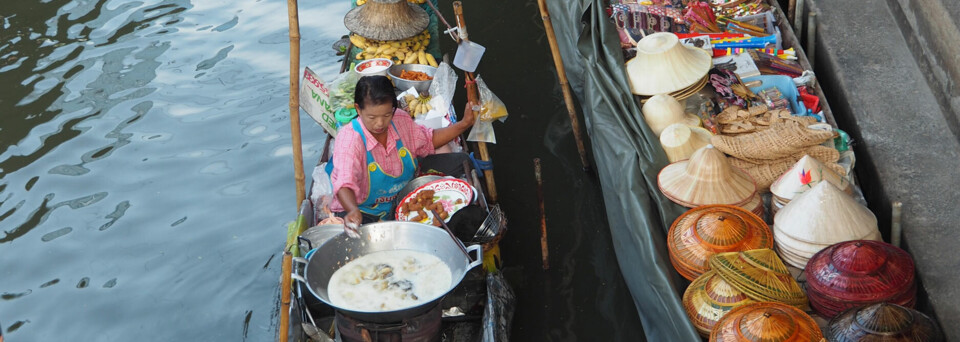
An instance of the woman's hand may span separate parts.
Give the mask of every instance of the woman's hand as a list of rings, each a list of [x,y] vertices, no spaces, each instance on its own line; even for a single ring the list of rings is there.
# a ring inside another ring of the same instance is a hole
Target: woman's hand
[[[360,237],[357,229],[360,225],[362,221],[362,215],[359,209],[355,209],[348,212],[344,219],[344,231],[351,237]]]
[[[466,127],[472,126],[476,120],[476,114],[473,109],[476,103],[472,102],[468,102],[465,106],[464,115],[460,122],[466,123]]]

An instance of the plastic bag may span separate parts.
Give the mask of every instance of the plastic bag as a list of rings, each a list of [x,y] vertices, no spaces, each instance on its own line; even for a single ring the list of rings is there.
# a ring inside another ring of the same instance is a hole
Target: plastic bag
[[[349,70],[340,74],[329,84],[331,105],[334,111],[346,108],[347,109],[354,109],[355,89],[361,75],[353,70]]]
[[[511,324],[516,304],[516,297],[513,291],[503,276],[501,272],[492,272],[487,274],[486,280],[487,294],[487,303],[484,308],[484,312],[482,318],[482,342],[499,342],[508,341],[511,328]]]
[[[476,117],[476,121],[468,136],[467,140],[479,142],[496,143],[496,139],[492,123],[495,120],[505,121],[508,117],[508,113],[504,104],[487,86],[480,77],[476,77],[476,81],[480,97],[480,108],[477,113]]]
[[[326,170],[327,163],[323,162],[315,167],[311,175],[313,180],[310,196],[311,201],[314,203],[315,217],[318,221],[332,217],[334,217],[329,207],[332,202],[333,196],[333,187],[329,175]]]

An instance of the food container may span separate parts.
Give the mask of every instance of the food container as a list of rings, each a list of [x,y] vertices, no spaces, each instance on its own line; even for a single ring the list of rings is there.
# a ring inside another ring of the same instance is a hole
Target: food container
[[[394,64],[391,60],[383,58],[376,58],[367,60],[361,62],[355,66],[354,70],[362,76],[372,76],[376,75],[387,76],[388,69]]]
[[[400,91],[405,91],[412,87],[415,88],[418,93],[427,93],[432,82],[432,80],[422,81],[416,81],[404,79],[399,76],[403,70],[409,71],[422,72],[433,78],[438,68],[429,65],[413,64],[401,64],[391,66],[388,72],[396,88]]]

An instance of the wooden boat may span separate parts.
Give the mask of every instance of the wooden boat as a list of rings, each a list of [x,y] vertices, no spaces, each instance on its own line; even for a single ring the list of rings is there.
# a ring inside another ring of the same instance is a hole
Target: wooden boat
[[[479,335],[492,336],[507,333],[512,312],[512,292],[501,276],[497,276],[500,265],[498,243],[506,230],[506,221],[496,202],[496,192],[491,170],[476,170],[473,163],[461,163],[467,181],[481,194],[475,199],[487,218],[478,229],[475,242],[482,242],[484,257],[483,267],[471,269],[460,284],[444,297],[435,310],[444,310],[444,317],[437,322],[404,322],[398,325],[374,326],[368,322],[356,322],[351,318],[339,314],[331,307],[315,299],[302,283],[288,281],[291,275],[299,273],[290,259],[303,256],[313,246],[300,235],[320,222],[319,211],[308,192],[311,187],[303,187],[302,161],[295,160],[300,204],[296,221],[288,227],[280,291],[280,315],[278,341],[326,341],[343,337],[334,333],[338,324],[351,324],[360,326],[361,336],[351,336],[357,340],[370,341],[387,340],[400,336],[397,330],[403,330],[403,341],[452,341],[479,340]],[[294,159],[302,158],[299,152],[299,119],[293,117],[299,114],[298,101],[293,100],[299,91],[294,85],[300,71],[298,57],[291,61],[291,124],[294,128]],[[291,18],[291,56],[299,55],[299,24],[296,18],[297,0],[287,0]],[[410,335],[405,335],[410,329],[403,326],[439,325],[439,336],[419,334],[416,328]],[[355,62],[352,43],[347,45],[340,71],[342,73]],[[328,135],[318,165],[329,160],[332,149],[332,138]],[[490,159],[482,142],[478,147],[484,159]],[[476,98],[476,86],[468,90],[468,98]],[[461,148],[465,151],[473,150],[461,139]],[[487,176],[486,186],[480,182],[478,175]],[[462,18],[457,18],[461,30],[465,30]],[[436,35],[431,39],[439,39],[441,35]]]

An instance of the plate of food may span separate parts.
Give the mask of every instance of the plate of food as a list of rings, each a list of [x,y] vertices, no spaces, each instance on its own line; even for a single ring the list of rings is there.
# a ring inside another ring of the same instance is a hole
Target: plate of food
[[[475,192],[474,188],[467,182],[456,178],[444,178],[427,183],[408,194],[398,203],[395,214],[397,220],[417,222],[439,226],[440,221],[434,219],[433,210],[437,211],[444,222],[448,222],[453,214],[467,205],[474,200]]]

